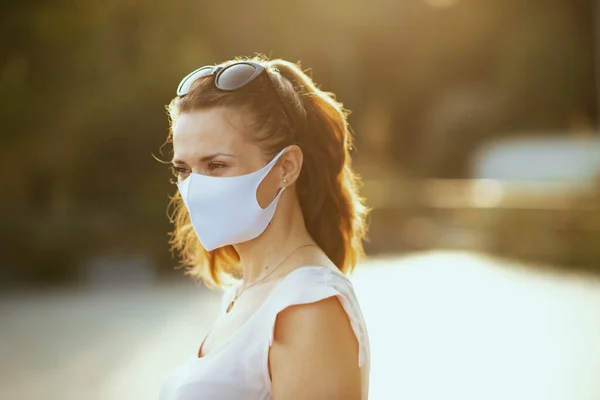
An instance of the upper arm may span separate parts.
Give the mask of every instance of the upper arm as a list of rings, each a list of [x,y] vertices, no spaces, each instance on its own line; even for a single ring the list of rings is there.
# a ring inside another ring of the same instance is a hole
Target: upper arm
[[[272,395],[275,400],[283,399],[290,400],[311,398],[315,400],[326,399],[331,400],[342,399],[347,400],[360,399],[362,390],[360,369],[358,361],[359,344],[347,314],[336,296],[332,296],[313,303],[289,306],[278,314],[275,325],[273,341],[269,355],[269,364],[272,383]]]

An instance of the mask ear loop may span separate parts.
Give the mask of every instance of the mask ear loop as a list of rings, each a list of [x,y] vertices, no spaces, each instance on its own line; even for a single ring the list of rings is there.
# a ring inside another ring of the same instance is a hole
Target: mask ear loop
[[[279,152],[266,166],[262,168],[259,181],[256,187],[256,190],[260,184],[265,178],[272,169],[278,160],[284,153],[287,148],[288,147],[286,147]]]
[[[258,179],[256,185],[254,189],[255,195],[255,199],[258,203],[257,197],[257,192],[258,188],[267,175],[271,171],[278,160],[286,151],[287,147],[285,147],[261,170],[260,179]],[[275,203],[276,203],[278,199],[286,188],[284,185],[279,191],[274,199],[265,209],[269,208]]]

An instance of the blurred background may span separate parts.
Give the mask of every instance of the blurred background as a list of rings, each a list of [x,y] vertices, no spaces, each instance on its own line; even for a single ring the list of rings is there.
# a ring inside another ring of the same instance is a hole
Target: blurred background
[[[600,135],[598,130],[600,74],[600,8],[594,0],[426,0],[232,1],[136,1],[27,0],[0,2],[0,173],[3,191],[0,207],[0,397],[10,399],[155,399],[162,375],[194,352],[215,317],[220,294],[189,282],[168,249],[167,197],[175,192],[168,169],[151,156],[170,158],[168,151],[160,152],[168,131],[165,109],[183,75],[200,66],[256,53],[300,62],[323,88],[332,92],[353,112],[350,119],[356,138],[355,166],[364,179],[363,193],[372,209],[368,258],[353,277],[369,325],[372,345],[372,399],[600,399]]]

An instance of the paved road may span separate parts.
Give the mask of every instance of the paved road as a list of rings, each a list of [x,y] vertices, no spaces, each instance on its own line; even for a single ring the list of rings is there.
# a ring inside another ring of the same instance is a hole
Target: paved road
[[[466,253],[444,253],[440,252],[408,257],[403,259],[382,259],[371,262],[369,269],[360,270],[356,277],[356,284],[371,336],[372,360],[371,399],[446,400],[600,400],[600,282],[576,276],[567,277],[544,273],[535,273],[517,264],[512,265],[489,258]]]
[[[73,289],[6,296],[0,301],[0,395],[0,399],[89,400],[157,399],[156,391],[162,375],[191,352],[197,341],[207,330],[207,326],[214,318],[218,297],[217,293],[184,282],[148,286],[106,289],[87,291]]]
[[[432,399],[591,400],[600,399],[600,281],[535,272],[523,267],[468,253],[435,253],[403,257],[382,257],[370,260],[358,269],[353,279],[370,331],[372,354],[371,399]],[[163,283],[158,285],[85,291],[73,289],[6,295],[0,298],[0,398],[24,400],[34,399],[139,400],[155,399],[161,378],[166,372],[193,353],[215,316],[220,294],[186,283]]]

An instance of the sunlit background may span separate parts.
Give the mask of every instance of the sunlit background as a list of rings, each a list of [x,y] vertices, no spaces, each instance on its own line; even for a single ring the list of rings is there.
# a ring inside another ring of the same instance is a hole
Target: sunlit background
[[[371,399],[600,400],[600,135],[598,131],[600,72],[600,8],[593,0],[414,0],[242,1],[31,0],[0,2],[0,179],[0,399],[154,400],[163,375],[194,353],[216,315],[220,294],[189,282],[168,250],[167,196],[175,191],[167,168],[153,159],[152,154],[169,159],[168,151],[160,152],[168,127],[165,109],[181,77],[197,67],[256,52],[300,62],[324,89],[334,92],[353,113],[350,118],[356,138],[355,166],[365,180],[363,191],[372,209],[368,259],[352,276],[368,324],[372,349]]]

